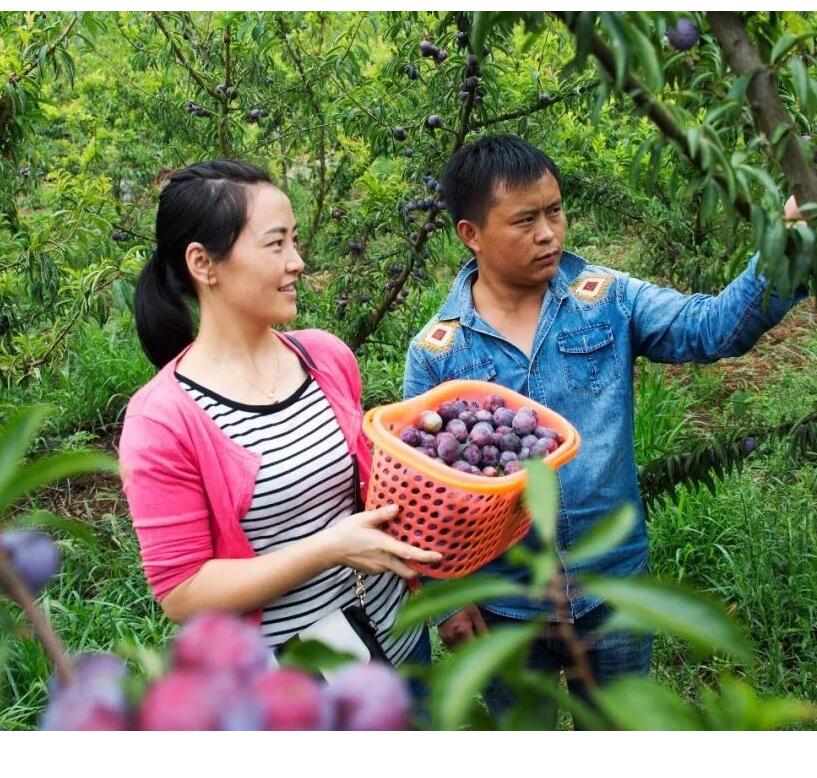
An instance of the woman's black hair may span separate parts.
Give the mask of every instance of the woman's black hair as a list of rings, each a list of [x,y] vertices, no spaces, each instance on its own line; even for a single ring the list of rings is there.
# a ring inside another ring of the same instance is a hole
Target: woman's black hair
[[[500,184],[510,189],[534,183],[548,173],[552,174],[560,185],[560,172],[555,162],[541,150],[516,135],[508,134],[495,134],[485,136],[473,142],[463,145],[448,161],[442,179],[446,203],[454,225],[465,219],[481,226],[494,201],[495,188]]]
[[[201,243],[215,261],[223,259],[229,252],[246,223],[247,213],[246,186],[260,183],[272,183],[267,173],[257,167],[237,161],[220,160],[194,164],[173,173],[160,195],[156,219],[156,248],[141,272],[136,285],[134,304],[137,331],[144,351],[153,364],[161,368],[193,340],[193,322],[186,298],[195,298],[196,292],[187,268],[185,255],[188,245],[193,242]]]

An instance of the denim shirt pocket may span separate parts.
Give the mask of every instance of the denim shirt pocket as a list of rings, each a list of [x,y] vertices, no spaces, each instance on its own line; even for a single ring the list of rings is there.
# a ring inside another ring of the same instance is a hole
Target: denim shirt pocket
[[[598,394],[620,378],[621,372],[612,329],[608,323],[598,323],[560,333],[557,338],[557,342],[563,369],[569,390],[584,393]]]
[[[444,371],[443,381],[456,380],[470,380],[493,381],[497,374],[493,359],[486,357],[481,359],[463,361],[456,364],[453,364]]]

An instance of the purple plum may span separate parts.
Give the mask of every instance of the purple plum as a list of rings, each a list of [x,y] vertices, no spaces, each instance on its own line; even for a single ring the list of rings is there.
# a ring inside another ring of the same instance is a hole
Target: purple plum
[[[413,447],[418,447],[421,443],[420,431],[414,426],[408,426],[401,431],[399,436],[401,441]]]
[[[494,423],[497,428],[503,426],[512,427],[515,415],[511,410],[505,407],[500,407],[494,412],[493,417]]]
[[[533,449],[534,444],[535,446],[539,439],[534,435],[528,435],[524,436],[521,441],[523,448]]]
[[[500,457],[499,463],[505,468],[509,462],[516,461],[518,460],[518,456],[515,452],[511,451],[503,451]]]
[[[60,554],[53,540],[46,534],[35,530],[21,529],[13,529],[0,533],[0,548],[8,554],[11,566],[24,582],[32,594],[38,594],[59,569],[60,563]]]
[[[521,436],[533,434],[538,424],[538,420],[535,412],[531,409],[522,409],[515,414],[512,424],[514,432]]]
[[[439,414],[434,411],[427,410],[422,412],[419,422],[419,428],[428,433],[438,433],[442,428],[443,421]]]
[[[126,696],[123,685],[127,672],[124,661],[113,653],[82,654],[74,658],[75,673],[66,687],[54,676],[48,681],[49,702],[42,715],[39,729],[47,731],[119,731],[133,729],[133,713]]]
[[[494,432],[498,440],[498,438],[505,434],[514,432],[511,426],[502,425],[495,428]]]
[[[471,473],[471,467],[472,467],[469,463],[462,460],[458,460],[449,465],[454,469],[461,472],[467,473]]]
[[[482,475],[489,477],[498,477],[498,471],[495,467],[491,466],[487,466],[482,469]]]
[[[493,414],[489,410],[481,409],[475,412],[475,417],[478,422],[484,422],[488,423],[493,424]]]
[[[498,464],[500,456],[500,450],[495,446],[489,445],[482,448],[482,460],[483,464],[491,466]]]
[[[513,432],[509,432],[499,437],[499,447],[502,452],[514,452],[518,453],[521,448],[521,442],[519,436]]]
[[[482,457],[482,453],[479,446],[472,443],[464,448],[462,456],[465,461],[472,465],[476,465],[480,464]]]
[[[460,450],[460,445],[454,435],[448,432],[442,432],[437,434],[436,443],[437,451],[440,458],[447,464],[452,464],[458,459]]]
[[[465,443],[468,438],[468,429],[465,422],[458,418],[451,419],[446,425],[445,431],[450,433],[461,443]]]
[[[458,416],[458,418],[465,423],[468,430],[470,430],[477,422],[474,411],[468,410],[461,412]]]
[[[434,445],[435,441],[435,435],[428,433],[424,431],[420,431],[420,445],[425,447]]]
[[[263,719],[263,729],[278,731],[310,731],[331,729],[334,723],[334,707],[324,693],[320,684],[311,676],[301,671],[290,668],[269,669],[252,680],[252,690],[260,703]]]
[[[520,450],[518,456],[520,460],[524,460],[530,458],[530,448],[523,446]]]
[[[493,395],[489,395],[483,402],[483,408],[494,414],[498,409],[505,406],[505,402],[503,398],[495,394]]]
[[[472,428],[468,436],[470,441],[480,447],[492,444],[494,437],[493,427],[487,422],[477,422]]]
[[[443,420],[444,424],[456,418],[460,412],[460,408],[456,402],[446,402],[439,407],[437,412]]]
[[[245,678],[265,669],[269,660],[267,646],[259,630],[237,615],[216,611],[200,612],[186,621],[174,640],[172,654],[173,668],[194,670],[210,673],[229,671]]]
[[[396,671],[382,663],[376,662],[349,664],[339,671],[328,688],[326,694],[333,704],[337,716],[336,729],[346,731],[383,730],[404,730],[408,728],[411,710],[411,697],[407,687]]]
[[[504,471],[506,475],[510,475],[519,472],[522,468],[521,463],[517,460],[512,460],[507,463],[504,467]]]
[[[672,47],[678,50],[687,50],[698,44],[699,34],[699,29],[697,25],[689,19],[685,18],[680,18],[674,26],[668,27],[666,31],[667,38]]]
[[[549,438],[538,439],[536,444],[531,449],[531,457],[544,458],[553,450],[551,447],[552,443],[555,447],[555,441]]]

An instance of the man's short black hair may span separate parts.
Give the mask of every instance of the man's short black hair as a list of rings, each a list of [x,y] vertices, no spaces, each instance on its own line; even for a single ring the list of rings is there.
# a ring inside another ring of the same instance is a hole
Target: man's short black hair
[[[461,147],[450,159],[444,171],[442,179],[447,207],[454,225],[463,219],[482,225],[489,209],[493,205],[495,189],[499,184],[510,189],[534,183],[550,172],[560,185],[560,174],[556,163],[542,151],[514,134],[496,134],[482,137]]]

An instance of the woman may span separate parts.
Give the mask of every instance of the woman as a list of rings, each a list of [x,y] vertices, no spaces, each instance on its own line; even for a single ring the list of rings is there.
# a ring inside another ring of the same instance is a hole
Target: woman
[[[136,325],[143,348],[160,372],[129,401],[120,446],[124,488],[139,541],[146,578],[168,617],[179,622],[202,610],[221,609],[247,614],[258,623],[271,650],[358,602],[355,571],[369,575],[365,582],[365,614],[387,658],[395,664],[430,660],[430,641],[424,628],[397,637],[389,629],[408,592],[405,580],[415,575],[405,561],[435,562],[441,556],[398,541],[376,527],[397,513],[396,505],[365,513],[355,511],[370,471],[370,452],[361,430],[361,380],[353,354],[338,338],[316,329],[278,335],[272,328],[296,317],[297,282],[304,266],[297,249],[297,228],[290,202],[262,170],[240,162],[220,161],[193,165],[173,174],[160,196],[156,225],[157,248],[139,276],[135,298]],[[195,337],[186,298],[198,301],[200,323]]]

